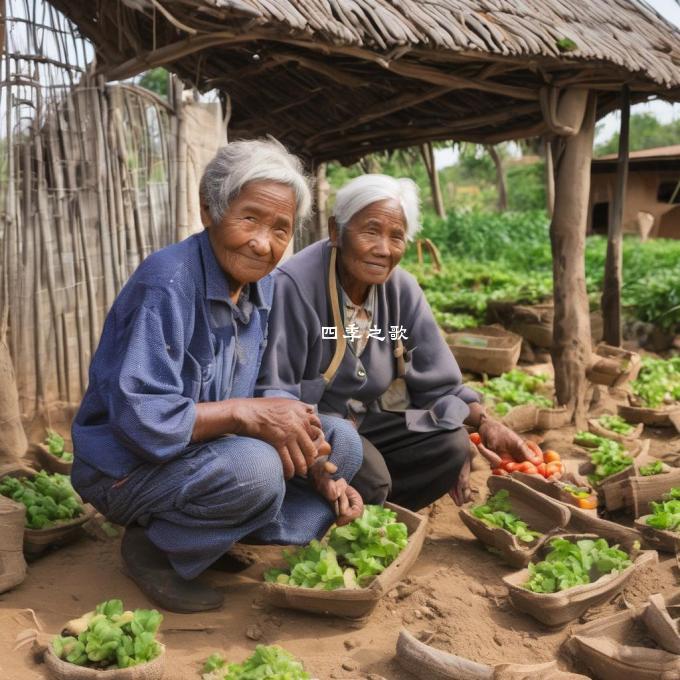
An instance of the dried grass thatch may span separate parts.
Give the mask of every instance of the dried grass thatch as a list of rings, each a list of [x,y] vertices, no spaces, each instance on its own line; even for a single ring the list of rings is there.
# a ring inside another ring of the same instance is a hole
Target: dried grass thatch
[[[234,136],[276,135],[296,151],[312,158],[351,160],[375,149],[412,145],[436,138],[491,142],[546,133],[544,118],[548,87],[584,86],[600,91],[598,115],[617,106],[619,89],[627,82],[635,102],[656,94],[669,99],[680,99],[680,32],[640,0],[527,0],[298,0],[125,0],[94,3],[89,0],[52,0],[96,46],[100,69],[109,79],[124,78],[154,66],[164,65],[201,90],[220,88],[229,94],[234,105],[231,123]]]

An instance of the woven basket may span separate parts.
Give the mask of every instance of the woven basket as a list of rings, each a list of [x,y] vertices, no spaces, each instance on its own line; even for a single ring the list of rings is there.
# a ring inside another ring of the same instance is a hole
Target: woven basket
[[[594,582],[555,593],[534,593],[521,586],[529,579],[529,572],[526,568],[502,579],[508,588],[510,600],[515,608],[528,614],[547,626],[561,626],[579,617],[589,608],[606,602],[623,588],[634,572],[642,565],[658,559],[657,552],[647,551],[638,555],[634,560],[632,565],[623,571],[602,576]],[[568,534],[559,537],[574,541],[584,538],[599,538],[594,534]],[[539,553],[549,550],[549,546],[545,544]]]
[[[641,423],[629,434],[625,435],[608,430],[601,425],[600,424],[597,419],[588,419],[588,428],[590,432],[599,436],[606,438],[628,445],[632,444],[635,440],[639,439],[645,426]]]
[[[637,377],[641,367],[641,359],[638,353],[601,343],[596,347],[593,358],[594,362],[588,369],[586,373],[588,379],[594,383],[611,387],[619,387]]]
[[[47,648],[44,659],[51,680],[160,680],[164,677],[166,656],[165,647],[161,644],[161,651],[158,657],[147,663],[137,665],[129,668],[121,669],[97,670],[75,665],[58,658],[55,654],[50,643]]]
[[[26,574],[26,564],[22,549],[25,520],[25,506],[0,495],[0,594],[22,583]]]
[[[41,467],[49,472],[70,475],[72,467],[72,462],[66,462],[54,455],[50,453],[48,447],[41,443],[36,444],[32,444],[29,448],[34,454]]]
[[[521,349],[522,337],[506,330],[500,326],[491,325],[456,333],[447,334],[447,342],[460,368],[465,371],[496,376],[511,370],[517,365]]]
[[[393,504],[385,503],[385,507],[397,512],[397,521],[405,523],[409,534],[407,545],[393,562],[366,587],[355,589],[340,588],[332,591],[319,590],[275,583],[263,583],[262,588],[267,602],[280,607],[294,609],[325,615],[361,620],[367,617],[377,605],[379,600],[401,580],[415,563],[420,553],[426,534],[427,521],[425,517]]]
[[[680,405],[676,404],[660,408],[649,408],[630,405],[618,405],[618,414],[630,423],[643,423],[641,424],[657,427],[671,427],[675,425],[671,417],[680,417]]]
[[[680,532],[658,529],[647,525],[646,520],[652,515],[643,515],[635,520],[635,525],[642,536],[646,545],[653,549],[674,554],[680,551]]]

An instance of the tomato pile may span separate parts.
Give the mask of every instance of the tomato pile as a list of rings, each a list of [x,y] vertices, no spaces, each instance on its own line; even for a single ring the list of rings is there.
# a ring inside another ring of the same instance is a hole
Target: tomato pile
[[[538,475],[547,479],[558,479],[562,476],[564,469],[559,452],[551,450],[542,451],[538,445],[531,441],[526,441],[527,446],[529,447],[534,455],[535,462],[528,461],[518,462],[508,453],[500,453],[501,463],[498,467],[492,469],[492,474],[500,476],[508,475],[514,472],[519,472],[532,475]],[[482,442],[478,433],[472,433],[469,438],[473,444],[478,445]]]

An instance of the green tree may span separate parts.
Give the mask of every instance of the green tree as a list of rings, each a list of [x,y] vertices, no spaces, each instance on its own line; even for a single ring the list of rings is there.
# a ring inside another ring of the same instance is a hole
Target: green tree
[[[158,67],[144,73],[140,79],[138,85],[154,92],[160,96],[166,99],[168,94],[169,72],[162,67]]]
[[[680,139],[680,119],[667,124],[662,124],[651,112],[630,115],[629,147],[631,151],[646,149],[677,144]],[[596,146],[596,155],[602,155],[618,152],[619,134],[618,132],[603,144]]]

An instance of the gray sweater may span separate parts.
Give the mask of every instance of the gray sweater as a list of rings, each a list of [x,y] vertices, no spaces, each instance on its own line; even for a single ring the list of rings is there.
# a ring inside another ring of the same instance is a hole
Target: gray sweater
[[[322,327],[334,327],[327,282],[331,248],[328,239],[307,246],[276,270],[274,297],[269,318],[268,343],[262,361],[256,396],[290,396],[318,406],[319,412],[344,418],[348,417],[348,400],[355,399],[365,403],[368,410],[379,410],[378,399],[397,376],[397,366],[393,352],[395,343],[389,339],[392,327],[404,327],[407,338],[402,339],[407,351],[405,379],[410,397],[410,407],[405,413],[407,428],[414,431],[450,430],[460,427],[470,411],[467,404],[481,400],[478,393],[463,385],[461,372],[435,321],[421,288],[413,276],[397,266],[385,284],[377,286],[376,313],[372,325],[379,327],[385,340],[370,338],[360,358],[356,357],[348,343],[342,362],[333,380],[325,387],[322,374],[328,368],[335,350],[335,339],[322,339]]]

